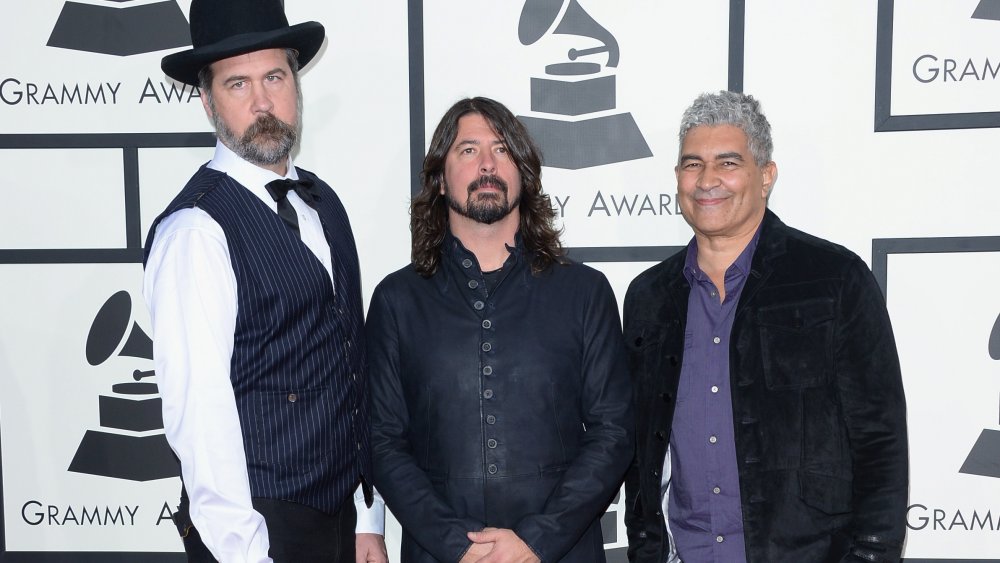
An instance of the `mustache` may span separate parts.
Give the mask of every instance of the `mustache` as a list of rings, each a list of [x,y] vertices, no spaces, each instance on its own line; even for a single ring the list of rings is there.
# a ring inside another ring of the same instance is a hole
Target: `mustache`
[[[283,121],[270,113],[264,113],[257,118],[245,131],[243,135],[243,140],[248,141],[262,136],[270,138],[278,138],[289,136],[294,140],[297,138],[297,132],[294,126]]]
[[[468,192],[470,195],[477,190],[487,184],[491,184],[497,187],[506,195],[508,192],[508,185],[503,179],[496,175],[483,175],[469,184],[468,188]]]
[[[720,187],[715,187],[708,190],[702,190],[700,189],[696,190],[693,196],[695,200],[718,199],[728,198],[731,194],[730,190]]]

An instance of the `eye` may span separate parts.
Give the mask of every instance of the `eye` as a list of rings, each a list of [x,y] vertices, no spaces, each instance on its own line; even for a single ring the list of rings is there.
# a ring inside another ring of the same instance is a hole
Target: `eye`
[[[243,81],[236,81],[238,82],[234,82],[230,85],[231,89],[241,89],[245,86],[245,82]]]
[[[265,81],[266,80],[270,82],[275,82],[280,80],[281,78],[280,76],[273,74],[265,77]]]

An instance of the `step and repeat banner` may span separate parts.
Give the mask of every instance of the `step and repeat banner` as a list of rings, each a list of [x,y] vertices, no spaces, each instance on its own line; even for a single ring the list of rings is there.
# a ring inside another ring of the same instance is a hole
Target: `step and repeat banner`
[[[409,261],[408,205],[426,145],[443,111],[460,97],[484,95],[503,101],[523,121],[544,152],[543,182],[555,205],[571,255],[606,272],[620,301],[632,277],[685,245],[692,236],[676,202],[677,127],[682,110],[702,91],[746,90],[760,99],[772,123],[780,178],[770,205],[787,223],[847,246],[868,260],[887,297],[903,366],[910,425],[911,481],[905,561],[1000,561],[1000,294],[994,289],[1000,276],[1000,199],[993,153],[1000,143],[1000,0],[883,0],[863,2],[596,0],[440,0],[349,3],[285,0],[289,21],[319,20],[327,27],[328,41],[303,76],[304,135],[294,161],[329,181],[347,205],[358,240],[366,300],[382,277]],[[186,19],[190,0],[43,0],[5,5],[0,29],[0,160],[4,173],[0,226],[0,562],[181,562],[181,543],[170,520],[179,493],[179,469],[164,438],[148,315],[141,293],[141,249],[151,221],[211,153],[215,142],[197,90],[165,79],[158,65],[164,54],[191,46]],[[609,562],[625,562],[624,495],[617,496],[602,519]],[[396,558],[401,532],[391,515],[386,529],[391,558]]]

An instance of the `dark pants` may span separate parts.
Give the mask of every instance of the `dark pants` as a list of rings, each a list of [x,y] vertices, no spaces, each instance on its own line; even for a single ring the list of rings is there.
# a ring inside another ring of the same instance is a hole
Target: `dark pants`
[[[253,498],[253,506],[265,519],[270,545],[269,554],[275,563],[328,563],[353,562],[355,557],[355,528],[357,516],[353,501],[350,497],[336,514],[331,515],[295,502],[261,498]],[[190,525],[189,504],[186,492],[182,491],[181,502],[175,517],[182,535],[188,563],[216,563],[215,559],[203,543],[196,529]]]

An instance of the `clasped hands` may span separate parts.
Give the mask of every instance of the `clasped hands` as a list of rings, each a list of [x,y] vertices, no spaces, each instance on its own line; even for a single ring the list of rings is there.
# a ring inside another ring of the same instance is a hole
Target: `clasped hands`
[[[473,543],[459,563],[540,563],[540,560],[527,544],[510,529],[488,527],[480,531],[467,533],[468,538]]]

